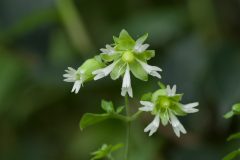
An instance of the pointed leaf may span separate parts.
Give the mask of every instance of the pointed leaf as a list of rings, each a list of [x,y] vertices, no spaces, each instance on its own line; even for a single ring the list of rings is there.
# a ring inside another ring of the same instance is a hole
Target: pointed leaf
[[[225,119],[229,119],[229,118],[233,117],[234,113],[233,111],[228,111],[230,112],[227,112],[224,116]]]
[[[104,100],[102,100],[101,105],[102,109],[108,113],[113,113],[115,111],[114,108],[113,104],[110,100],[109,102]]]
[[[236,139],[240,139],[240,132],[233,134],[228,137],[227,141],[230,141]]]
[[[110,114],[99,114],[87,113],[85,114],[84,114],[80,121],[80,129],[82,130],[87,127],[98,123],[110,118],[111,118]]]
[[[222,159],[224,160],[232,160],[238,156],[239,154],[240,156],[240,149],[237,150],[230,153],[226,156]]]

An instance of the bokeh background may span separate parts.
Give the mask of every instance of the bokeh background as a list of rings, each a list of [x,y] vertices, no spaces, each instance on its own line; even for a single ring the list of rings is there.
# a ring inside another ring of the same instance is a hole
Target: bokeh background
[[[0,0],[0,160],[86,160],[90,159],[89,153],[99,148],[102,143],[114,144],[124,142],[125,130],[124,124],[118,121],[107,121],[88,128],[81,132],[79,128],[79,121],[82,115],[87,112],[101,113],[100,103],[101,99],[112,100],[117,106],[123,104],[123,99],[120,95],[121,81],[112,81],[108,78],[94,82],[86,83],[78,95],[70,93],[73,84],[63,82],[64,69],[69,66],[77,68],[83,61],[99,53],[99,49],[112,42],[112,35],[118,35],[123,27],[135,38],[147,32],[149,36],[148,42],[156,52],[156,57],[149,62],[153,65],[159,66],[164,70],[162,82],[173,85],[177,84],[179,92],[184,93],[183,103],[200,101],[200,112],[180,119],[189,133],[178,139],[174,134],[171,127],[160,127],[157,134],[149,138],[142,130],[153,118],[145,114],[132,125],[131,150],[131,160],[219,160],[225,155],[239,146],[237,142],[226,143],[226,139],[229,134],[239,130],[239,119],[226,120],[221,116],[230,109],[233,103],[240,101],[240,0],[187,0],[183,1],[175,0],[71,0]],[[132,112],[136,111],[139,106],[139,99],[143,93],[153,91],[158,88],[156,78],[150,78],[149,82],[145,83],[133,78],[133,85],[135,98],[130,100]],[[123,150],[119,150],[116,154],[119,160]]]

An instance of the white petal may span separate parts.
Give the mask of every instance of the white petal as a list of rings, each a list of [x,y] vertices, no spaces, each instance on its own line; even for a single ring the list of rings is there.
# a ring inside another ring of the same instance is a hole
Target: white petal
[[[79,91],[81,87],[82,83],[82,81],[78,80],[79,81],[75,81],[74,85],[71,92],[75,92],[76,95]]]
[[[156,115],[154,119],[144,130],[144,132],[149,132],[149,136],[150,136],[157,131],[158,128],[160,123],[160,119],[159,115]]]
[[[170,112],[170,120],[174,131],[177,136],[180,137],[180,133],[186,134],[187,133],[184,127],[183,126],[174,114]]]
[[[197,109],[193,107],[196,107],[200,104],[197,102],[193,103],[191,103],[184,105],[182,105],[183,112],[184,111],[187,113],[194,113],[200,111]]]
[[[161,76],[158,72],[162,71],[162,69],[158,67],[149,65],[148,64],[137,59],[137,60],[141,65],[146,72],[150,75],[154,76],[160,79],[161,79]]]
[[[94,80],[97,80],[102,78],[110,74],[112,70],[113,70],[115,66],[119,61],[119,60],[115,62],[114,62],[108,66],[104,68],[93,71],[92,74],[96,75],[94,78]]]
[[[106,50],[105,48],[100,49],[100,50],[103,54],[107,54],[110,55],[114,53],[115,53],[115,49],[110,45],[107,44],[106,46]]]
[[[129,96],[132,97],[133,97],[132,89],[131,84],[130,72],[129,67],[128,64],[123,78],[122,89],[121,95],[124,96],[126,95],[127,92]]]
[[[168,96],[171,96],[169,97],[174,96],[176,95],[176,85],[174,85],[172,89],[171,89],[169,85],[167,85],[166,91]]]
[[[140,107],[139,110],[149,112],[147,111],[152,111],[154,107],[154,104],[148,101],[140,101],[140,103],[145,107]]]

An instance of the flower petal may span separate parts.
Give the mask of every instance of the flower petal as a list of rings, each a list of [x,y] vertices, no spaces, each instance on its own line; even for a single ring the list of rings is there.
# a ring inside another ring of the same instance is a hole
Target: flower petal
[[[194,113],[200,111],[197,109],[193,107],[196,107],[200,104],[197,102],[193,102],[195,103],[191,103],[183,105],[182,106],[182,110],[187,113]]]
[[[132,89],[131,84],[130,72],[129,67],[128,64],[123,78],[122,89],[121,95],[124,96],[126,95],[127,92],[129,96],[132,97],[133,97]]]
[[[170,120],[174,131],[178,138],[179,136],[180,138],[180,133],[186,134],[187,133],[185,129],[178,119],[177,118],[171,111],[170,114]]]
[[[140,107],[139,110],[149,112],[147,111],[152,111],[154,107],[154,104],[152,102],[146,101],[140,101],[140,103],[145,107]]]
[[[159,115],[156,115],[154,119],[144,130],[144,132],[149,132],[150,130],[149,136],[153,135],[153,132],[154,134],[157,130],[159,126],[160,122],[160,120]]]
[[[76,80],[74,84],[71,92],[75,92],[76,95],[79,91],[81,87],[82,83],[82,81],[80,80],[77,81]]]
[[[149,65],[146,63],[142,61],[137,59],[137,60],[141,65],[146,72],[150,75],[154,76],[160,79],[161,79],[161,76],[158,72],[162,71],[162,69],[158,67]]]

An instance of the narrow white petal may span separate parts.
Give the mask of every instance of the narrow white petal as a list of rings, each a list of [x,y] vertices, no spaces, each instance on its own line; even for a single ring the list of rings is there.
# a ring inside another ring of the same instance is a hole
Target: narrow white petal
[[[172,95],[171,94],[171,89],[169,85],[167,85],[166,90],[168,96]]]
[[[154,76],[160,79],[161,79],[161,76],[158,72],[162,71],[162,69],[158,67],[149,65],[148,64],[137,59],[137,60],[141,65],[146,72],[150,75]]]
[[[152,111],[154,107],[154,104],[148,101],[140,101],[140,102],[143,106],[144,107],[140,107],[139,110],[149,112],[147,111]]]
[[[115,62],[114,62],[108,66],[104,68],[96,70],[92,72],[93,75],[97,75],[94,77],[94,80],[97,80],[102,78],[110,74],[112,70],[113,70],[115,66],[119,61],[119,60]]]
[[[144,132],[149,132],[149,136],[150,136],[157,131],[158,128],[160,123],[160,119],[159,115],[156,115],[154,119],[144,130]]]
[[[168,96],[170,96],[171,97],[176,95],[176,85],[174,85],[172,89],[171,89],[169,85],[167,85],[166,91]]]
[[[197,109],[193,107],[196,107],[200,104],[197,102],[193,103],[191,103],[184,105],[182,105],[183,112],[184,111],[187,113],[194,113],[200,111]]]
[[[186,134],[187,133],[184,127],[183,126],[174,114],[170,112],[170,120],[174,131],[178,138],[179,136],[180,138],[180,133]]]
[[[172,95],[174,96],[176,93],[176,85],[174,85],[172,89]]]
[[[79,80],[77,81],[75,81],[74,85],[71,92],[75,92],[76,95],[79,91],[81,87],[82,82]]]
[[[122,87],[121,95],[124,96],[126,95],[127,92],[129,96],[132,97],[133,97],[132,89],[131,84],[130,72],[129,67],[128,64],[123,78]]]

